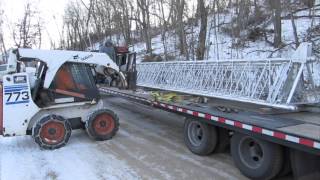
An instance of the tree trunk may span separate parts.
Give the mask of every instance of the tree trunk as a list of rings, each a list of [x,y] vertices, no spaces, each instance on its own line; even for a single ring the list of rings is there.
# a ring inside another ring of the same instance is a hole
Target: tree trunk
[[[281,5],[281,0],[271,0],[271,5],[273,9],[274,30],[274,47],[278,47],[277,48],[281,45],[282,40],[281,36],[282,36],[281,30],[282,32],[281,18],[281,14],[282,10]]]
[[[166,20],[165,16],[164,5],[163,7],[164,1],[162,0],[160,0],[158,4],[160,11],[161,15],[160,22],[160,26],[162,27],[161,31],[162,29],[161,36],[162,43],[164,50],[164,56],[166,62],[168,59],[168,54],[167,43],[167,39],[166,34],[168,30],[167,20]],[[169,20],[172,13],[172,9],[174,8],[170,7],[170,10],[168,20]],[[163,21],[162,26],[161,24],[161,20]]]
[[[207,17],[208,11],[206,7],[205,8],[204,0],[198,0],[199,5],[200,19],[201,23],[199,36],[198,40],[197,57],[198,60],[202,60],[204,59],[205,49],[207,30]]]
[[[297,31],[297,30],[294,18],[293,12],[291,9],[291,22],[293,30],[293,33],[294,35],[296,48],[298,48],[299,44],[300,45],[298,36]]]
[[[150,19],[149,4],[147,4],[147,0],[137,0],[137,4],[141,11],[142,18],[142,22],[141,23],[144,39],[145,40],[147,53],[152,53],[151,39],[150,30]]]
[[[189,56],[187,44],[185,31],[184,28],[183,16],[185,5],[185,0],[178,0],[176,1],[177,17],[177,25],[179,40],[179,44],[180,54],[185,55],[187,60],[189,60]]]

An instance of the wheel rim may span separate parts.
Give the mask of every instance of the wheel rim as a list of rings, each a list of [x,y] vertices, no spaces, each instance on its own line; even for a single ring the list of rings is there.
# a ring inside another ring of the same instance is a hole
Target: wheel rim
[[[193,122],[189,123],[188,128],[188,137],[190,141],[190,143],[194,146],[200,146],[202,142],[203,138],[203,129],[201,125],[202,124],[196,121],[191,121]]]
[[[100,135],[106,135],[112,132],[112,131],[115,127],[115,122],[112,116],[106,113],[104,113],[99,115],[94,119],[93,126],[93,127],[96,133]]]
[[[55,144],[57,144],[63,141],[66,133],[65,127],[63,123],[53,120],[44,124],[41,129],[40,136],[40,137],[44,143],[52,145]]]
[[[253,169],[260,167],[264,160],[264,154],[263,149],[259,143],[259,142],[252,138],[248,137],[246,138],[245,138],[240,142],[239,149],[239,154],[242,161],[245,165]]]

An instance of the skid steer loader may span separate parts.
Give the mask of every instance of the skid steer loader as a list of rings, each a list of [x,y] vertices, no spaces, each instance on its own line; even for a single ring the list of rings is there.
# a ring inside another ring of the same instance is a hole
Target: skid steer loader
[[[90,137],[95,140],[107,140],[113,137],[116,133],[119,127],[118,117],[114,112],[104,107],[95,82],[96,70],[98,66],[114,71],[121,74],[118,67],[107,55],[102,53],[86,52],[49,50],[15,49],[9,52],[7,56],[11,64],[16,60],[16,70],[10,72],[2,77],[0,98],[2,102],[0,102],[0,133],[4,136],[32,135],[35,142],[43,149],[55,149],[64,146],[68,141],[70,137],[72,129],[77,129],[84,128]]]

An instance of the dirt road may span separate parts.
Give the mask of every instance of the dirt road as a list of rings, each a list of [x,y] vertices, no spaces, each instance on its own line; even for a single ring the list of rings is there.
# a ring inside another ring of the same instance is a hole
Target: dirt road
[[[51,151],[41,150],[33,141],[31,137],[22,137],[0,138],[0,156],[1,154],[0,174],[1,180],[8,180],[21,179],[25,180],[48,179],[88,179],[92,180],[97,179],[186,179],[240,179],[246,179],[233,164],[232,160],[229,154],[215,154],[208,157],[202,157],[192,154],[185,146],[183,140],[183,121],[182,117],[117,98],[106,99],[106,105],[117,113],[120,118],[120,129],[117,135],[111,140],[103,142],[96,142],[89,139],[83,130],[74,131],[67,146],[60,149]]]

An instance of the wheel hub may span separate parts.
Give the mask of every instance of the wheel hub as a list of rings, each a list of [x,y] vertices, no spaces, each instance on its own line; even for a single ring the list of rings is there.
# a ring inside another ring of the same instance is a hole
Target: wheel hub
[[[249,137],[241,141],[239,148],[240,153],[240,157],[245,164],[249,167],[254,169],[259,167],[262,163],[263,159],[263,150],[259,143],[252,138]]]
[[[96,133],[100,135],[106,135],[112,132],[112,131],[115,127],[115,122],[113,118],[113,117],[106,113],[104,113],[99,115],[94,119],[93,126],[93,127]]]
[[[106,127],[107,126],[107,122],[105,121],[101,121],[100,124],[101,127]]]
[[[189,124],[188,131],[188,137],[190,141],[193,146],[200,146],[201,143],[203,138],[203,131],[202,127],[199,122],[194,121]]]
[[[48,131],[48,132],[50,135],[54,135],[56,133],[56,129],[54,128],[50,128]]]
[[[53,144],[57,144],[63,141],[66,133],[64,125],[62,122],[54,121],[56,120],[53,120],[49,121],[42,126],[40,133],[40,138],[41,138],[43,142],[53,145]]]

